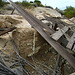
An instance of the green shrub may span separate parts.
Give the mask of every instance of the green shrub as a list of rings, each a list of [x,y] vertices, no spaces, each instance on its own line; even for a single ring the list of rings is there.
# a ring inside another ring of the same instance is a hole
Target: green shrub
[[[75,11],[68,11],[70,12],[66,12],[64,13],[66,17],[70,18],[75,17]]]
[[[26,1],[23,1],[22,4],[24,7],[28,8],[32,6],[32,4]]]
[[[19,1],[15,2],[15,4],[21,4],[21,2],[17,2]]]
[[[0,7],[3,7],[5,4],[5,2],[1,0],[0,1]]]
[[[37,4],[37,6],[41,6],[41,2],[42,1],[36,0],[33,2]]]
[[[64,11],[64,15],[69,18],[75,17],[75,8],[71,6],[67,7]]]
[[[30,1],[30,3],[33,3],[33,1]]]
[[[74,11],[75,9],[75,8],[71,6],[67,6],[65,10],[63,11],[69,12],[70,11]]]
[[[40,4],[40,7],[46,7],[42,4]]]

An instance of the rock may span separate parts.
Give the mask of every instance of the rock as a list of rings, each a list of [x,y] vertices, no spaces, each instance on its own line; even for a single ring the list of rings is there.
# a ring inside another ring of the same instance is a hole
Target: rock
[[[35,15],[36,18],[40,20],[45,20],[45,16],[44,18],[43,14],[39,13],[40,14]]]
[[[7,4],[5,7],[5,9],[9,10],[13,10],[14,8],[11,4]]]
[[[7,23],[8,22],[14,25],[21,23],[21,21],[19,21],[9,16],[8,15],[5,19]]]
[[[71,75],[75,75],[75,71],[74,73],[70,74]]]
[[[42,20],[42,22],[49,26],[50,26],[51,22],[46,20]]]
[[[73,23],[67,19],[61,19],[61,21],[66,23],[72,25]]]
[[[49,17],[61,17],[61,14],[59,13],[55,10],[50,8],[40,7],[36,7],[34,10],[33,15],[37,17],[38,19],[45,19],[44,15],[45,15]],[[38,16],[39,17],[36,16],[37,14]],[[40,17],[41,17],[42,18],[40,18]]]
[[[16,25],[21,23],[23,21],[17,20],[15,19],[11,16],[0,15],[0,28],[5,28],[9,27],[7,28],[11,27],[16,26]]]
[[[75,22],[75,17],[74,17],[70,19],[74,24]]]
[[[46,20],[42,20],[42,22],[46,24],[50,23],[50,22]]]

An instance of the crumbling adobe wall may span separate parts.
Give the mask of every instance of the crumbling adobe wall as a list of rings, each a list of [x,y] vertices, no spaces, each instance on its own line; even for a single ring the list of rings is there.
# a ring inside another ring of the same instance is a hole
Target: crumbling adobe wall
[[[15,30],[12,34],[12,36],[17,45],[18,48],[21,56],[25,58],[28,56],[32,56],[32,55],[37,53],[39,50],[43,50],[44,51],[49,50],[50,46],[43,38],[35,29],[31,28],[25,28],[23,29],[22,28]]]

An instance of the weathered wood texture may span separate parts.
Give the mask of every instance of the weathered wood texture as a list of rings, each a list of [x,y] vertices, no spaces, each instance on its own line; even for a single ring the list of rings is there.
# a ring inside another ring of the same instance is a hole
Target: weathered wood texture
[[[13,31],[13,30],[17,28],[15,27],[11,27],[13,28],[9,28],[5,30],[0,32],[0,36],[6,33]]]
[[[69,28],[65,26],[65,28],[64,26],[61,30],[60,28],[59,31],[57,31],[53,34],[51,36],[53,39],[58,40],[63,34],[64,36],[64,34],[68,29]]]
[[[75,32],[74,32],[69,41],[66,47],[70,49],[71,49],[73,45],[75,42]],[[74,49],[75,49],[75,48],[74,47]]]

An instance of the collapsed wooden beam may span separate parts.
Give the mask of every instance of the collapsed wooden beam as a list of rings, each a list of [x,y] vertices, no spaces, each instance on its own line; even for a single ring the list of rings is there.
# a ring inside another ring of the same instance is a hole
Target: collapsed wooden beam
[[[16,29],[16,27],[11,27],[13,28],[9,28],[5,30],[0,32],[0,36],[9,32],[14,31],[12,30]]]
[[[72,49],[73,44],[75,44],[75,32],[74,32],[69,41],[66,47],[70,49]]]
[[[64,36],[64,33],[68,31],[69,28],[65,26],[61,29],[60,29],[51,35],[51,37],[57,41],[63,34]]]
[[[14,13],[15,9],[16,8],[14,8],[11,13],[11,15]]]

